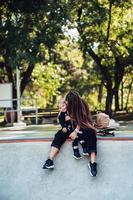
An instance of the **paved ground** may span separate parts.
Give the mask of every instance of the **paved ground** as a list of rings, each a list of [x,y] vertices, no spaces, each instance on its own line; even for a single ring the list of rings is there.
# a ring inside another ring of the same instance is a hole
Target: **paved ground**
[[[80,199],[87,200],[89,199],[94,200],[132,200],[133,184],[133,158],[132,160],[133,145],[133,141],[98,141],[98,153],[97,157],[98,167],[98,177],[91,177],[87,166],[88,162],[87,157],[77,161],[72,156],[71,142],[67,142],[62,149],[55,162],[55,170],[45,170],[41,169],[44,160],[46,159],[49,152],[50,142],[28,143],[22,143],[0,144],[0,200],[46,200],[44,199],[53,200],[82,200]]]
[[[18,131],[14,128],[8,129],[2,129],[0,132],[0,200],[69,200],[89,200],[87,199],[96,200],[132,200],[133,184],[133,138],[133,129],[131,125],[121,127],[117,132],[115,137],[107,137],[105,141],[102,137],[98,137],[98,153],[97,157],[98,169],[98,177],[91,177],[87,166],[89,159],[84,157],[80,160],[75,160],[72,156],[71,141],[66,142],[55,161],[55,170],[43,170],[42,165],[45,159],[47,158],[51,144],[50,139],[44,139],[47,138],[52,138],[54,133],[59,128],[54,126],[52,129],[44,126],[36,127],[27,127]]]

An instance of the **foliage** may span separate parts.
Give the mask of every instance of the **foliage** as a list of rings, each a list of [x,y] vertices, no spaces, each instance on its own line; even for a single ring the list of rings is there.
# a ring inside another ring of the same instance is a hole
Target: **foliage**
[[[33,99],[37,99],[37,105],[38,103],[39,107],[44,108],[47,106],[45,105],[52,107],[55,102],[54,101],[54,97],[58,95],[59,94],[58,90],[60,86],[61,83],[59,73],[58,75],[58,70],[61,70],[53,64],[51,63],[46,64],[48,65],[43,65],[43,63],[41,64],[37,64],[34,69],[30,83],[24,93],[23,96],[29,96]]]
[[[23,92],[30,79],[30,77],[34,68],[35,64],[43,61],[45,64],[52,61],[52,52],[56,43],[63,37],[62,24],[65,24],[66,17],[65,5],[62,0],[57,3],[59,4],[53,4],[53,1],[38,1],[41,3],[37,5],[36,1],[17,1],[9,1],[5,2],[3,1],[0,8],[1,16],[0,26],[1,32],[0,36],[1,38],[0,49],[0,53],[3,58],[3,64],[7,73],[9,81],[13,82],[13,89],[15,92],[15,70],[16,66],[20,67],[23,75],[21,83],[21,92]]]
[[[14,98],[16,95],[16,76],[15,71],[16,67],[21,67],[21,93],[24,97],[29,95],[33,98],[37,98],[40,107],[51,106],[55,105],[57,100],[57,96],[64,96],[69,90],[74,89],[78,90],[83,97],[90,102],[93,109],[101,108],[105,109],[109,114],[112,110],[112,104],[115,110],[120,110],[120,103],[122,109],[130,105],[132,81],[132,67],[133,61],[132,57],[133,53],[132,38],[132,4],[130,0],[125,1],[119,0],[94,0],[90,1],[72,0],[28,0],[26,1],[22,0],[2,1],[0,3],[0,11],[1,15],[0,26],[1,31],[0,36],[0,70],[1,82],[5,81],[9,81],[13,83]],[[76,31],[75,36],[72,36],[72,32]],[[113,97],[116,103],[113,105]],[[124,88],[120,90],[121,86]]]
[[[107,90],[106,107],[106,111],[110,113],[112,104],[113,94],[115,97],[115,106],[116,110],[119,109],[119,93],[118,95],[119,88],[125,73],[126,67],[133,64],[132,55],[133,55],[132,48],[131,36],[132,31],[131,16],[131,2],[129,1],[124,2],[120,1],[114,1],[102,0],[98,1],[94,0],[90,2],[88,1],[78,1],[78,6],[76,1],[70,1],[71,7],[70,15],[71,17],[71,23],[74,27],[78,29],[80,37],[79,42],[85,59],[88,59],[88,56],[92,58],[99,68],[101,76],[104,81],[105,86]]]

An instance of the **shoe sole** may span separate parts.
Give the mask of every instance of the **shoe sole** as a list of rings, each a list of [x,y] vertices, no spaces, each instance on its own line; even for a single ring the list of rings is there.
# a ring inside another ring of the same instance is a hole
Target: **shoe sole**
[[[86,153],[83,153],[84,156],[88,156],[90,154]]]
[[[91,176],[94,177],[96,177],[98,175],[96,174],[95,176],[91,173],[91,168],[89,163],[88,166],[90,170],[90,171],[89,171]]]
[[[41,168],[45,169],[53,169],[54,167],[54,165],[53,165],[49,167],[44,166],[44,167]]]
[[[83,157],[77,158],[77,157],[73,155],[73,157],[77,160],[81,159]]]

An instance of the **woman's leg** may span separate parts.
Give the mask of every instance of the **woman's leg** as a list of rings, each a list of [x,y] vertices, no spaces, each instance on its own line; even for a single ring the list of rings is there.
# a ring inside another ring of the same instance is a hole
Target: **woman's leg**
[[[91,152],[90,155],[90,159],[91,163],[96,163],[96,153],[95,152]]]
[[[96,162],[97,146],[97,140],[95,132],[91,129],[85,129],[83,132],[83,136],[85,141],[87,145],[87,150],[90,155],[90,163],[88,165],[90,169],[90,172],[91,176],[96,176],[97,174],[97,166]]]
[[[45,162],[43,166],[43,169],[53,169],[54,167],[54,163],[53,161],[59,151],[61,147],[69,136],[67,133],[63,133],[61,129],[60,131],[59,131],[56,133],[51,145],[51,149],[50,152],[49,157]]]
[[[54,159],[58,153],[59,151],[59,149],[53,146],[52,145],[50,152],[49,158],[52,160],[54,160]]]
[[[92,159],[92,162],[96,160],[97,146],[97,140],[95,132],[91,129],[84,129],[83,132],[83,136],[82,136],[84,141],[85,141],[87,148],[88,153],[90,154],[90,158]]]
[[[52,142],[51,147],[49,158],[53,160],[58,153],[61,147],[65,142],[66,140],[69,136],[69,134],[67,133],[63,133],[62,130],[59,130],[55,135],[55,136]]]

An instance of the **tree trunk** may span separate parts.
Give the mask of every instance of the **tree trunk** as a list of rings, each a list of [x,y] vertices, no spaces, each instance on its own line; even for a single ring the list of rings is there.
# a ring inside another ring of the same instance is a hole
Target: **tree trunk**
[[[99,85],[98,98],[98,102],[101,103],[102,102],[103,92],[103,87],[104,81],[102,80],[100,85]]]
[[[9,63],[5,63],[5,69],[7,74],[8,80],[8,81],[12,83],[13,98],[14,99],[18,98],[17,97],[17,94],[16,87],[14,79],[13,72],[12,68],[7,64]],[[17,106],[17,101],[13,101],[13,108],[16,108]]]
[[[101,71],[102,77],[103,75],[103,80],[105,81],[107,90],[106,104],[105,109],[106,113],[110,116],[112,115],[112,108],[111,110],[112,106],[113,95],[112,82],[112,78],[110,73],[107,67],[106,66],[101,64],[101,57],[100,59],[91,48],[88,48],[88,52],[93,59],[97,64],[99,67]]]
[[[120,110],[119,105],[119,89],[118,88],[120,87],[116,87],[114,90],[115,104],[115,111],[119,111]]]
[[[122,80],[121,87],[121,110],[123,110],[123,82]]]
[[[112,115],[112,106],[113,94],[113,90],[108,87],[107,90],[106,104],[105,112],[111,117]]]
[[[34,68],[34,64],[29,64],[29,65],[26,71],[23,76],[21,83],[20,89],[21,91],[21,96],[23,93],[25,88],[29,82],[30,79]]]
[[[123,78],[124,74],[124,68],[121,63],[121,59],[120,58],[116,56],[115,59],[115,75],[114,79],[115,83],[114,88],[115,104],[115,111],[119,111],[120,110],[119,103],[119,88]]]
[[[130,83],[128,88],[129,88],[127,96],[125,108],[128,113],[128,104],[129,98],[131,91],[133,82],[133,78],[131,82],[132,83]]]
[[[20,90],[21,90],[21,94],[22,96],[23,92],[29,81],[34,68],[34,65],[32,64],[30,64],[27,69],[23,76],[21,83]],[[12,83],[13,91],[13,98],[17,98],[16,84],[15,80],[17,78],[13,76],[13,72],[12,68],[7,64],[9,63],[5,63],[5,67],[8,78],[8,81]],[[17,105],[17,103],[15,100],[13,103],[13,104],[14,109]]]

